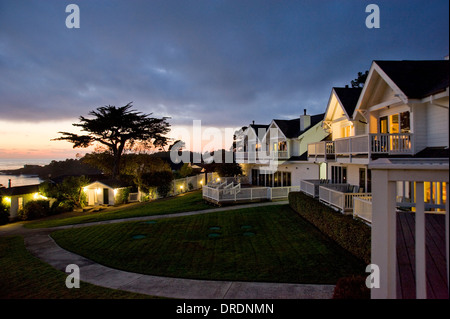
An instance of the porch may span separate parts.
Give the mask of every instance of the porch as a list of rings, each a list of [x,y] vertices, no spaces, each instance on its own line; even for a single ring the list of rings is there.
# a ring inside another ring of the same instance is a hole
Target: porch
[[[327,180],[302,180],[300,183],[300,190],[326,204],[335,208],[344,213],[353,211],[353,206],[354,198],[366,198],[372,194],[360,192],[360,187],[348,184],[334,184]]]
[[[414,143],[413,141],[414,135],[409,133],[384,134],[378,133],[370,133],[372,134],[361,135],[336,139],[333,141],[324,141],[316,143],[308,144],[308,159],[315,161],[322,159],[335,159],[340,157],[347,158],[351,158],[352,155],[363,155],[368,158],[372,158],[372,155],[414,155]]]

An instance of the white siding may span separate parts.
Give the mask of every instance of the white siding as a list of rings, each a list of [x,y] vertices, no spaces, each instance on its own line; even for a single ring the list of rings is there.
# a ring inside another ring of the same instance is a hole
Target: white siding
[[[433,147],[436,146],[449,146],[448,140],[449,132],[449,110],[432,104],[426,105],[428,111],[427,122],[427,146]]]
[[[414,135],[415,149],[416,153],[424,149],[427,145],[428,140],[427,135],[427,122],[428,124],[427,115],[427,110],[425,105],[421,104],[413,104],[412,107],[412,119],[411,119],[413,123],[412,127]]]

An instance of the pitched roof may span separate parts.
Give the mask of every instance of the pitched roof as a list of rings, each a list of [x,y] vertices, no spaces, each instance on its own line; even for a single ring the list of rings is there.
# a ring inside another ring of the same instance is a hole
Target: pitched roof
[[[346,112],[349,117],[352,117],[354,111],[361,93],[362,92],[362,88],[354,88],[344,87],[346,88],[338,87],[334,87],[333,89],[335,92]]]
[[[312,115],[311,118],[311,125],[305,130],[301,131],[300,128],[300,118],[298,118],[290,120],[284,120],[274,119],[274,121],[286,137],[287,138],[295,138],[299,136],[318,123],[323,120],[325,114],[323,112],[322,114]]]
[[[121,188],[131,186],[130,184],[116,179],[99,179],[90,184],[92,184],[96,182],[98,182],[107,186],[111,188]]]
[[[446,90],[449,85],[449,60],[426,60],[424,61],[374,61],[384,72],[402,91],[408,98],[423,98]]]
[[[16,187],[4,188],[0,188],[0,195],[7,196],[13,196],[29,194],[35,193],[39,192],[39,184],[34,184],[36,185],[14,186]]]
[[[267,130],[269,126],[270,125],[260,124],[250,124],[249,126],[255,129],[256,130],[258,130],[260,128],[266,129]]]

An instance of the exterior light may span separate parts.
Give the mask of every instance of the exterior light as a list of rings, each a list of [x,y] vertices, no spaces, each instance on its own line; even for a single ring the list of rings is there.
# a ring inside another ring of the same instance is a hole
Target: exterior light
[[[219,181],[222,179],[218,178],[216,180],[217,182],[221,182]]]
[[[83,187],[83,191],[86,192],[88,191],[87,185],[86,187]]]
[[[97,188],[96,192],[97,190],[97,194],[101,194],[101,189],[99,188]]]
[[[5,202],[8,204],[11,204],[11,197],[4,197],[3,200]]]
[[[33,195],[33,199],[36,200],[41,200],[39,199],[47,200],[48,198],[38,193],[34,193]]]
[[[200,184],[203,184],[203,180],[202,181],[201,179]]]
[[[181,191],[183,188],[182,184],[180,187]]]
[[[118,191],[118,189],[114,189],[113,192],[115,197],[117,195]]]

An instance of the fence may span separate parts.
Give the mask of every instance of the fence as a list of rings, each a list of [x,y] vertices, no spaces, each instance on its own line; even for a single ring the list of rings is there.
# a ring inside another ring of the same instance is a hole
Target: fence
[[[372,221],[372,196],[362,196],[360,197],[354,197],[353,210],[353,215],[355,218],[359,218],[370,224]]]
[[[320,201],[324,202],[339,209],[339,210],[343,212],[348,211],[353,209],[353,197],[361,197],[370,196],[370,193],[366,193],[348,192],[348,184],[332,184],[327,186],[319,186],[319,195]]]
[[[261,200],[270,200],[287,199],[290,191],[300,191],[300,186],[282,187],[251,187],[245,188],[241,187],[241,184],[233,185],[235,184],[229,184],[221,188],[210,186],[210,185],[203,187],[203,198],[212,201],[216,203]]]

